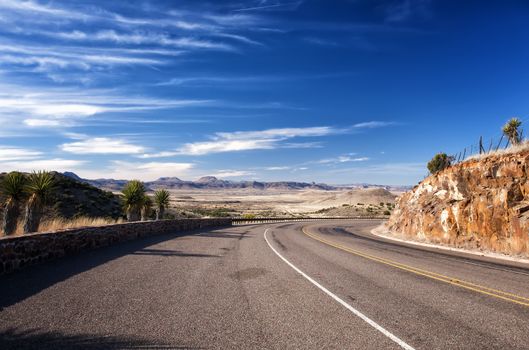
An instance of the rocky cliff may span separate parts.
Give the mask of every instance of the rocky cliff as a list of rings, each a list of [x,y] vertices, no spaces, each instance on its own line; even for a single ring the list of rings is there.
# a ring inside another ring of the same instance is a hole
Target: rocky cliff
[[[529,255],[529,149],[520,152],[508,154],[492,154],[481,158],[471,159],[451,167],[427,178],[412,190],[406,193],[399,198],[395,209],[387,224],[391,231],[413,238],[468,248],[476,248],[511,254]]]

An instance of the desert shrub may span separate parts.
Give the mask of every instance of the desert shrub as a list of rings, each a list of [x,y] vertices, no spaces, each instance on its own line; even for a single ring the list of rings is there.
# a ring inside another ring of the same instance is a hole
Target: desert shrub
[[[382,213],[385,215],[389,215],[387,216],[391,215],[391,212],[388,210],[386,210]]]
[[[427,165],[428,170],[431,174],[435,174],[445,169],[451,165],[453,160],[453,157],[449,156],[445,153],[437,153]]]
[[[254,214],[246,214],[242,215],[242,218],[245,219],[255,219],[256,217],[256,215]]]

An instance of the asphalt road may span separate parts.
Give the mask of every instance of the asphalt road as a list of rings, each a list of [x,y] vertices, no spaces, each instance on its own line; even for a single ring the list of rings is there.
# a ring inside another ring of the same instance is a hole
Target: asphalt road
[[[232,227],[183,235],[167,235],[130,242],[34,267],[0,278],[0,349],[96,349],[119,348],[159,349],[189,348],[288,349],[529,349],[529,269],[488,259],[419,248],[378,238],[368,233],[380,222],[356,220],[352,221],[288,223]]]

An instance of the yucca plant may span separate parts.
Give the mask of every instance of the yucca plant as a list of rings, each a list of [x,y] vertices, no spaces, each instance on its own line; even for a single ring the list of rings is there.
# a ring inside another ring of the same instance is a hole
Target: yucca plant
[[[520,144],[521,140],[522,142],[521,129],[520,129],[522,122],[517,118],[511,118],[504,126],[502,130],[504,134],[508,139],[510,143],[514,146]]]
[[[5,235],[12,235],[16,230],[17,223],[20,215],[20,206],[22,201],[25,197],[25,190],[26,178],[21,172],[11,172],[5,176],[1,184],[1,191],[5,198],[2,228]]]
[[[141,210],[141,221],[148,221],[151,213],[153,202],[150,196],[146,195],[145,194]]]
[[[38,171],[29,175],[25,190],[29,198],[26,204],[23,229],[24,233],[37,232],[39,227],[43,208],[46,202],[54,188],[55,182],[53,175],[49,172],[43,171]]]
[[[154,194],[154,200],[156,207],[156,220],[162,220],[164,216],[165,210],[165,208],[169,206],[170,197],[170,193],[166,190],[164,189],[160,189],[162,190],[157,190]]]
[[[141,181],[135,180],[130,180],[125,186],[122,191],[123,197],[123,201],[128,221],[131,222],[140,220],[141,209],[143,205],[145,197],[145,189],[144,185]]]

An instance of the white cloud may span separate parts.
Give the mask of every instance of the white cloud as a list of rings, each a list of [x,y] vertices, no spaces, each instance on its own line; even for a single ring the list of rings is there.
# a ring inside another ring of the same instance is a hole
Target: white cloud
[[[65,123],[64,121],[60,120],[41,119],[29,118],[31,119],[26,119],[22,122],[26,125],[30,127],[58,127],[65,126],[70,123]]]
[[[160,162],[149,162],[145,163],[137,162],[113,161],[109,167],[97,171],[91,170],[79,170],[78,172],[80,176],[87,178],[102,178],[100,177],[119,179],[138,179],[144,181],[150,181],[155,180],[161,177],[168,176],[182,177],[187,175],[194,166],[194,164],[190,163]]]
[[[12,171],[17,171],[28,172],[41,170],[56,171],[64,172],[65,171],[74,171],[87,162],[80,160],[75,160],[67,159],[55,158],[53,159],[45,159],[25,160],[21,160],[0,162],[0,169],[7,172]]]
[[[336,133],[338,132],[338,130],[327,126],[321,127],[293,128],[279,128],[256,131],[247,131],[225,132],[215,133],[220,138],[230,140],[264,139],[271,139],[280,138],[285,139],[297,137],[306,137],[323,136]]]
[[[274,10],[294,10],[298,8],[303,2],[303,0],[300,1],[296,1],[280,3],[272,3],[272,4],[265,2],[260,2],[260,6],[254,6],[241,8],[232,10],[236,12],[251,11]]]
[[[322,148],[324,143],[320,142],[297,142],[293,143],[289,142],[290,143],[283,143],[281,147],[284,148],[294,148],[299,149],[318,148]]]
[[[271,171],[275,171],[288,170],[292,168],[288,166],[270,166],[272,167],[268,167],[264,168],[266,170]]]
[[[276,147],[276,142],[279,140],[269,139],[263,140],[222,140],[207,142],[198,142],[186,144],[178,150],[177,154],[192,155],[204,155],[214,153],[232,152],[239,151],[261,149],[272,149]]]
[[[372,121],[371,121],[367,122],[364,122],[353,125],[354,128],[376,128],[390,126],[395,125],[395,123],[393,122]]]
[[[161,151],[163,152],[153,153],[146,153],[136,156],[139,158],[145,159],[154,158],[158,158],[171,157],[179,154],[179,152],[173,151]]]
[[[215,153],[230,152],[261,149],[273,149],[282,147],[281,142],[292,138],[301,137],[313,137],[329,135],[340,132],[340,130],[325,126],[323,127],[291,128],[279,128],[255,131],[217,132],[213,138],[213,141],[197,142],[184,144],[181,148],[176,151],[175,154],[192,155],[203,155]],[[295,148],[294,144],[285,144],[284,146],[288,148]],[[300,148],[307,146],[301,143]],[[315,145],[311,144],[311,147]]]
[[[121,50],[122,54],[112,54],[112,50],[105,51],[98,49],[91,48],[88,51],[86,48],[64,47],[57,46],[53,47],[29,46],[21,45],[15,42],[10,42],[6,43],[0,43],[0,57],[2,66],[13,66],[34,67],[34,72],[47,73],[61,70],[72,69],[88,72],[94,68],[106,68],[118,66],[147,65],[145,66],[163,65],[165,61],[155,58],[141,57],[141,52],[135,54],[131,51]]]
[[[255,172],[250,171],[238,170],[221,170],[212,175],[213,176],[220,178],[240,177],[245,176],[251,176],[255,175]]]
[[[163,33],[143,32],[137,31],[129,33],[120,33],[114,30],[102,30],[95,33],[87,33],[79,31],[60,33],[47,33],[51,36],[54,35],[64,39],[75,40],[108,41],[123,44],[132,44],[136,45],[143,44],[154,44],[164,46],[170,46],[184,48],[195,48],[212,49],[231,50],[232,46],[222,43],[215,42],[208,40],[200,40],[188,37],[172,37]]]
[[[289,128],[279,128],[255,131],[218,132],[213,136],[211,141],[195,142],[187,143],[175,150],[165,151],[149,154],[143,154],[138,157],[143,158],[148,158],[169,157],[179,155],[204,155],[216,153],[233,152],[251,150],[258,150],[282,148],[310,148],[321,147],[320,143],[309,142],[301,143],[288,143],[282,141],[298,137],[312,137],[323,136],[343,132],[342,130],[324,126],[325,127]]]
[[[335,164],[353,162],[362,162],[367,161],[371,158],[365,157],[352,157],[352,153],[348,155],[343,155],[333,158],[328,158],[319,160],[314,162],[314,163],[321,164]]]
[[[118,90],[58,89],[34,90],[13,85],[0,84],[0,115],[10,116],[12,123],[5,128],[9,128],[21,123],[23,127],[45,127],[62,128],[74,126],[78,120],[84,120],[95,115],[112,112],[133,112],[164,109],[173,109],[188,106],[209,105],[213,101],[201,100],[168,100],[153,98],[126,96],[125,93],[120,94]]]
[[[63,9],[42,5],[37,2],[26,0],[0,0],[0,8],[8,9],[18,11],[43,14],[63,17],[74,16],[78,16],[74,13]]]
[[[43,153],[41,152],[23,148],[12,147],[8,146],[0,146],[0,161],[7,161],[22,160],[38,158]]]
[[[144,147],[132,144],[125,140],[121,139],[113,139],[102,137],[96,137],[94,138],[90,138],[80,141],[73,142],[60,145],[60,149],[66,152],[77,154],[137,154],[145,151]]]
[[[256,41],[244,36],[240,35],[231,34],[225,33],[217,33],[216,36],[221,37],[227,38],[239,41],[245,43],[253,45],[264,46],[261,42]]]

